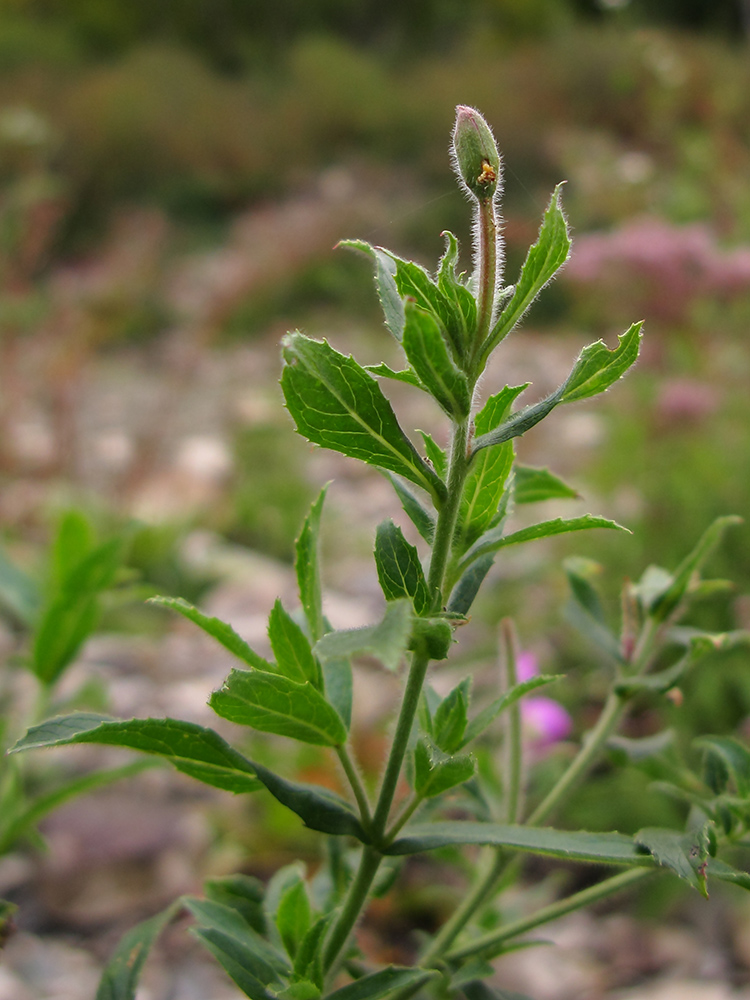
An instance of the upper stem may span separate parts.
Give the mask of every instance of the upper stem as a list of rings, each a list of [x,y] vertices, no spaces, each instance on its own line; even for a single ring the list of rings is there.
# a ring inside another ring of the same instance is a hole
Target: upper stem
[[[479,201],[476,215],[477,261],[477,322],[475,342],[472,346],[472,364],[476,361],[489,334],[493,315],[497,282],[498,262],[498,228],[494,200],[490,198]]]

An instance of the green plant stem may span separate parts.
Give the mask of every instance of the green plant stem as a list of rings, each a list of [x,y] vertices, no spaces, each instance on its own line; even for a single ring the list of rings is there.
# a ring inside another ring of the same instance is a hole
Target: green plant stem
[[[523,767],[523,751],[521,729],[520,702],[516,701],[508,711],[505,735],[505,748],[506,822],[512,824],[518,821],[521,803],[521,778]],[[504,690],[509,691],[517,684],[518,643],[512,620],[506,618],[501,623],[501,640],[504,653],[505,675]]]
[[[493,198],[479,201],[476,218],[477,260],[477,319],[476,338],[472,348],[472,365],[480,353],[490,331],[494,307],[497,279],[497,268],[498,262],[497,247],[498,237],[496,212]]]
[[[359,867],[355,877],[351,884],[341,913],[326,942],[323,955],[323,963],[325,971],[329,971],[349,937],[361,910],[365,903],[373,880],[383,856],[369,845],[363,845]]]
[[[396,836],[423,802],[423,797],[413,794],[395,820],[393,824],[386,834],[386,842],[391,843]]]
[[[360,812],[360,818],[364,828],[368,832],[372,819],[368,798],[355,764],[350,755],[346,746],[338,746],[336,750],[337,755],[348,780]]]
[[[346,942],[366,901],[367,895],[382,858],[378,850],[384,846],[386,828],[430,659],[425,649],[417,648],[413,654],[398,719],[375,810],[370,826],[373,846],[364,846],[358,872],[349,889],[343,908],[331,930],[324,949],[324,968],[329,971]],[[436,611],[442,607],[445,572],[453,540],[468,467],[467,451],[470,420],[466,419],[454,423],[447,496],[439,511],[435,532],[427,584],[435,597]]]
[[[630,887],[656,874],[653,868],[638,867],[629,869],[537,911],[529,916],[506,925],[500,929],[482,936],[466,946],[447,953],[446,958],[451,961],[461,961],[480,955],[489,959],[498,953],[492,949],[498,949],[506,942],[526,932],[576,910],[591,904],[617,892]]]

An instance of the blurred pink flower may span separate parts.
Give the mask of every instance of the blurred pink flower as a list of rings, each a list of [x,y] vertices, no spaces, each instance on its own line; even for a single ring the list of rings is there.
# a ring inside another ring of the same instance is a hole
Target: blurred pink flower
[[[531,747],[537,749],[545,749],[566,738],[572,730],[572,720],[570,715],[560,703],[546,696],[524,697],[519,704],[525,737]],[[539,674],[538,661],[532,653],[525,651],[519,655],[516,666],[518,682],[525,681]]]

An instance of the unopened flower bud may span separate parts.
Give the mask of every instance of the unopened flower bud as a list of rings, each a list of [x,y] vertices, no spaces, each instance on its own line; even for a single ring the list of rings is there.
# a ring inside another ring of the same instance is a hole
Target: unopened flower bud
[[[500,157],[493,134],[483,117],[478,111],[467,106],[458,106],[451,147],[453,164],[463,186],[475,197],[484,202],[493,198],[498,188],[501,170]]]

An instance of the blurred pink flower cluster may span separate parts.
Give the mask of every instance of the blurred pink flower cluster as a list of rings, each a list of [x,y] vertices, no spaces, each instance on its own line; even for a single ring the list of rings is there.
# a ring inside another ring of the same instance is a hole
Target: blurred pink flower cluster
[[[566,270],[567,277],[577,282],[629,288],[631,306],[634,289],[646,316],[673,323],[683,318],[691,303],[703,296],[715,296],[728,299],[750,291],[750,246],[739,246],[729,250],[721,247],[709,227],[699,223],[683,226],[676,226],[658,218],[642,217],[628,222],[611,232],[583,234],[576,239],[574,251]]]
[[[533,749],[542,750],[565,739],[572,732],[572,720],[570,715],[560,703],[546,696],[538,695],[521,699],[520,708],[525,740]],[[519,655],[516,667],[518,682],[525,681],[539,674],[538,662],[531,652],[525,651]]]

